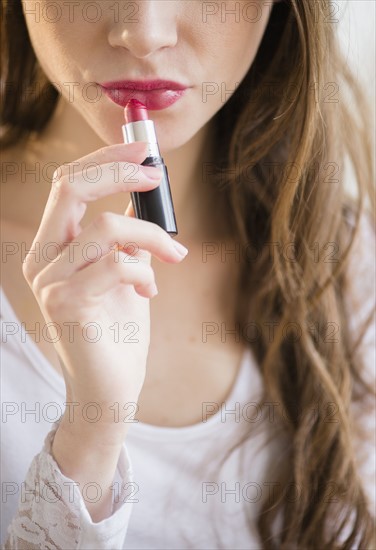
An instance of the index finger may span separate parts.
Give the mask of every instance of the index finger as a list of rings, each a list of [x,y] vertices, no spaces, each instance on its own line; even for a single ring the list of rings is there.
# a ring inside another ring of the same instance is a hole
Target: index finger
[[[142,172],[150,168],[143,168],[139,175],[139,179],[135,180],[128,174],[126,179],[116,179],[111,169],[111,161],[124,165],[130,160],[134,165],[143,161],[147,153],[147,144],[143,142],[138,142],[131,144],[122,144],[109,146],[79,159],[74,163],[62,167],[62,172],[64,169],[66,174],[53,183],[43,214],[41,222],[25,261],[23,271],[27,280],[31,280],[44,266],[53,261],[61,254],[63,248],[81,232],[80,222],[86,210],[86,202],[97,199],[98,192],[108,194],[121,191],[131,191],[135,186],[148,188],[155,187],[156,183],[146,178]],[[91,164],[101,165],[101,175],[106,186],[102,186],[102,179],[93,181],[89,186],[84,177],[84,172],[78,173],[78,169]],[[68,176],[67,169],[73,164],[76,168],[76,175],[72,183]],[[37,261],[38,253],[36,252],[41,249],[45,250],[45,254]]]
[[[147,155],[148,147],[147,143],[139,141],[128,144],[115,144],[101,148],[87,155],[69,163],[66,163],[58,167],[54,174],[54,178],[59,178],[65,176],[71,177],[88,167],[96,166],[112,162],[129,161],[140,164],[144,161]]]

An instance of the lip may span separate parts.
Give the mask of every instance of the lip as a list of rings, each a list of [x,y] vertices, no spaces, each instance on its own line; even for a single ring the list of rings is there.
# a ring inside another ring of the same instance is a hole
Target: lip
[[[129,80],[107,82],[100,84],[104,94],[115,103],[124,108],[130,99],[136,99],[145,105],[148,110],[161,110],[169,107],[178,101],[185,93],[189,87],[185,85],[172,81],[157,79],[159,80],[145,80],[141,81]]]

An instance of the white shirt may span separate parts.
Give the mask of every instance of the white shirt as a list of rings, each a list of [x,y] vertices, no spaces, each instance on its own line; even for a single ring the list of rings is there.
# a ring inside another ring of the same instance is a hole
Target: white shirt
[[[74,503],[81,505],[81,522],[86,534],[77,539],[75,548],[99,548],[96,537],[107,529],[108,539],[101,548],[114,548],[110,534],[120,530],[118,537],[114,537],[118,548],[141,549],[218,548],[212,523],[216,515],[225,548],[241,549],[256,547],[259,543],[256,531],[249,532],[242,509],[247,503],[255,516],[262,502],[262,495],[270,490],[266,470],[267,463],[265,451],[260,448],[267,434],[267,430],[257,430],[263,411],[257,408],[256,402],[261,396],[262,384],[251,353],[248,349],[244,355],[239,373],[230,395],[222,409],[214,403],[203,405],[203,422],[183,428],[156,427],[142,423],[133,423],[127,436],[120,460],[124,473],[115,479],[114,499],[119,508],[115,515],[97,524],[92,523],[80,493],[75,494]],[[27,499],[26,491],[21,488],[33,457],[39,453],[47,434],[58,426],[58,419],[65,409],[65,385],[63,379],[52,367],[19,322],[4,293],[1,288],[2,356],[2,476],[3,486],[2,541],[6,538],[6,530],[17,510],[20,498]],[[217,460],[225,449],[250,427],[254,427],[255,435],[243,448],[243,471],[239,474],[241,453],[235,452],[216,481]],[[61,507],[60,516],[54,512],[58,525],[52,528],[34,504],[33,521],[48,526],[55,542],[60,541],[67,524],[68,507]],[[51,480],[56,482],[69,503],[69,488],[73,492],[73,481],[63,476],[53,458],[48,456]],[[39,466],[45,471],[49,446],[47,445]],[[23,522],[17,519],[13,528],[21,536]],[[119,494],[122,480],[127,485],[123,500]],[[212,416],[205,414],[217,406],[219,411]],[[267,454],[273,456],[273,451],[269,443]],[[50,503],[50,508],[56,508],[61,503]],[[52,496],[46,488],[47,499],[54,500]],[[270,410],[265,410],[263,416],[268,419]]]

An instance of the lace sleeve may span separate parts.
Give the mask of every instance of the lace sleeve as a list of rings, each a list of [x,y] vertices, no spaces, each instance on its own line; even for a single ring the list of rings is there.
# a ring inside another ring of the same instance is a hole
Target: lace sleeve
[[[97,523],[93,523],[85,504],[77,483],[63,475],[51,453],[52,442],[60,421],[54,424],[46,437],[41,452],[33,458],[24,483],[25,490],[21,491],[17,512],[7,530],[7,538],[1,550],[28,550],[41,549],[58,550],[89,549],[93,550],[122,549],[132,508],[132,500],[127,497],[132,480],[132,475],[129,457],[124,444],[122,448],[113,485],[113,504],[111,516]]]

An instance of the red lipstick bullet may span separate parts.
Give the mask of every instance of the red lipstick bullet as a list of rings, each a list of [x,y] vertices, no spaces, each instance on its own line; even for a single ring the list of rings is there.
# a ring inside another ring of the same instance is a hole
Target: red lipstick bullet
[[[148,120],[148,113],[146,107],[141,102],[136,99],[131,99],[127,104],[124,110],[124,113],[126,124],[134,122],[140,122],[138,121]]]
[[[142,164],[145,166],[160,166],[162,170],[162,179],[160,185],[156,188],[150,191],[142,192],[132,192],[131,197],[134,211],[137,218],[155,223],[161,227],[171,235],[174,236],[178,234],[167,168],[160,153],[153,121],[149,120],[147,108],[141,102],[136,99],[131,99],[127,104],[124,110],[125,123],[122,127],[123,135],[125,143],[132,143],[138,141],[146,141],[148,144],[148,156]]]

